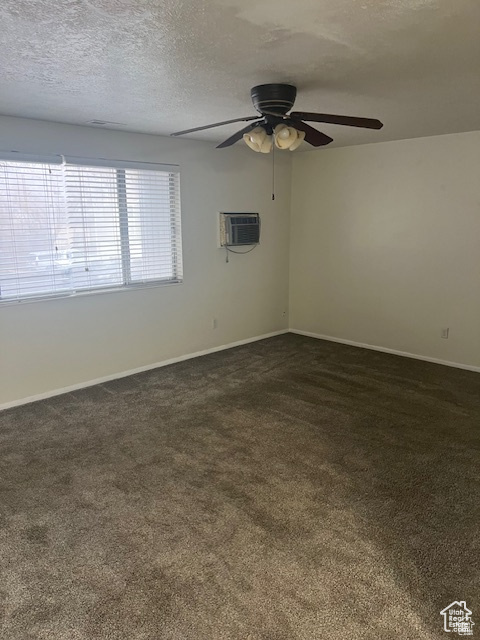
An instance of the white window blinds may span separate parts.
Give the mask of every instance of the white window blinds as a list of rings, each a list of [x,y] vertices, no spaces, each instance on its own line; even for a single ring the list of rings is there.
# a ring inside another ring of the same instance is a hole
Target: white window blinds
[[[158,171],[158,165],[119,163],[104,161],[69,160],[61,164],[7,159],[0,162],[0,301],[57,295],[68,295],[78,292],[164,282],[180,282],[182,277],[179,175],[176,167],[163,167]]]

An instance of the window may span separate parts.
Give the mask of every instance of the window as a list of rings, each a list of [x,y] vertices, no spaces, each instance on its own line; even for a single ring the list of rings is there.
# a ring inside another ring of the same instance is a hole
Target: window
[[[11,154],[15,159],[0,160],[0,302],[72,294],[87,291],[127,287],[165,282],[179,282],[182,278],[179,177],[178,167],[138,163],[122,163],[115,167],[113,162],[55,159],[48,162],[17,158],[18,154]]]

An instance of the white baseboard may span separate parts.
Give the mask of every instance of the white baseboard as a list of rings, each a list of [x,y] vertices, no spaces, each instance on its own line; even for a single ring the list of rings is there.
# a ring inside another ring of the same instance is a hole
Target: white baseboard
[[[435,358],[388,348],[334,337],[290,328],[289,332],[300,335],[328,341],[367,349],[405,357],[433,363],[480,373],[480,366],[469,365],[465,364],[448,361]]]
[[[0,405],[0,411],[22,405],[78,390],[117,379],[158,368],[190,359],[240,346],[261,340],[288,333],[289,329],[284,329],[266,334],[245,339],[224,345],[214,347],[196,352],[183,355],[173,358],[139,367],[129,370],[116,373],[50,391],[5,403]]]
[[[139,367],[129,370],[120,372],[31,396],[0,404],[0,411],[56,396],[143,372],[194,358],[258,341],[287,333],[291,333],[328,341],[405,357],[470,371],[480,373],[480,366],[476,366],[453,362],[383,347],[301,330],[290,328],[250,338],[184,355]]]

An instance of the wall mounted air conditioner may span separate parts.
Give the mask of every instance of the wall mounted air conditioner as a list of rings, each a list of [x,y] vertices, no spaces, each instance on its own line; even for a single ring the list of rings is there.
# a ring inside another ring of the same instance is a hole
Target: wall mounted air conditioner
[[[259,243],[260,235],[260,216],[256,213],[220,213],[220,246],[224,247],[248,245],[254,245]]]

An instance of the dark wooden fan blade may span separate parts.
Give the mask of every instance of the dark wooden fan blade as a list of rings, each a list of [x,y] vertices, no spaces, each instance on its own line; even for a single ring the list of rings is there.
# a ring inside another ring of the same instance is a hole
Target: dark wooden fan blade
[[[241,139],[245,133],[247,133],[257,126],[258,122],[252,123],[248,125],[244,128],[237,132],[217,146],[216,148],[224,148],[232,145]]]
[[[204,130],[221,126],[237,122],[248,121],[252,120],[256,120],[260,117],[258,115],[254,116],[239,118],[220,122],[190,129],[177,132],[170,134],[172,136],[178,136],[198,131]]]
[[[305,132],[305,141],[315,147],[324,146],[332,142],[333,140],[331,137],[317,130],[304,122],[291,118],[293,119],[288,118],[284,123],[288,125]]]
[[[322,114],[303,112],[293,112],[288,115],[295,119],[305,120],[313,122],[319,122],[340,125],[374,129],[380,129],[383,127],[383,123],[376,119],[327,114]]]

